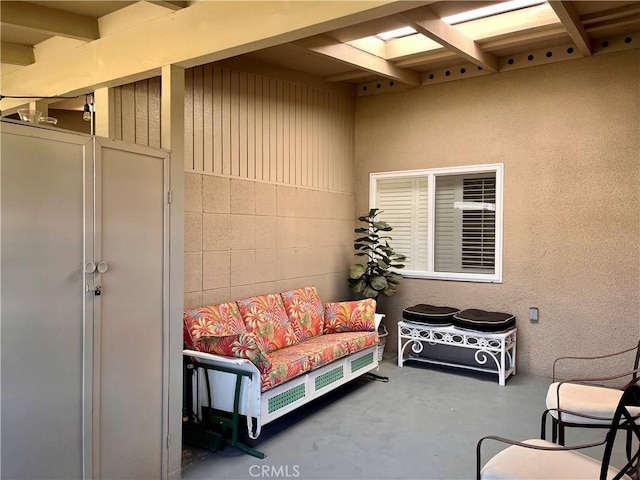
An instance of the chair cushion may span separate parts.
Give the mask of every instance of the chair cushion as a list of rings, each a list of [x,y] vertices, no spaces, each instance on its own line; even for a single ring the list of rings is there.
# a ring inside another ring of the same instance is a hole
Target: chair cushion
[[[465,329],[488,332],[500,332],[512,329],[516,323],[515,316],[507,313],[496,312],[492,312],[476,309],[467,309],[453,315],[453,323],[456,327]]]
[[[549,480],[560,479],[599,479],[601,465],[600,461],[576,451],[546,451],[517,446],[511,446],[498,453],[485,464],[481,471],[481,479],[486,480],[502,480],[511,479],[534,480],[545,479]],[[548,441],[535,439],[522,442],[531,445],[553,447],[558,445]],[[611,479],[620,471],[614,467],[609,467],[606,479]],[[621,478],[631,480],[626,475]]]
[[[240,334],[245,332],[246,328],[237,306],[235,302],[217,304],[194,309],[188,309],[183,312],[183,332],[185,347],[198,351],[202,351],[200,341],[203,336],[223,336]]]
[[[324,325],[324,308],[318,294],[316,287],[312,286],[297,289],[281,293],[285,309],[294,329],[298,342],[302,341],[308,338],[317,336],[322,334]]]
[[[361,331],[375,331],[375,317],[376,301],[372,299],[364,299],[360,301],[328,303],[325,306],[325,313],[324,334]]]
[[[288,317],[283,304],[282,297],[278,294],[267,294],[240,300],[237,302],[240,313],[248,331],[254,334],[258,344],[264,352],[268,353],[297,343],[297,338],[293,327]]]
[[[443,306],[435,306],[427,304],[418,304],[413,306],[405,308],[402,314],[404,319],[413,322],[447,326],[452,324],[453,315],[459,313],[460,309]]]
[[[609,425],[622,395],[622,390],[611,388],[567,382],[562,383],[557,382],[550,384],[546,399],[546,405],[548,409],[557,408],[602,418],[602,420],[596,420],[568,414],[562,412],[561,417],[563,422],[580,424]],[[640,407],[629,407],[629,412],[633,415],[640,415]],[[549,413],[557,419],[559,414],[556,410]],[[558,387],[560,387],[560,404],[558,407]]]

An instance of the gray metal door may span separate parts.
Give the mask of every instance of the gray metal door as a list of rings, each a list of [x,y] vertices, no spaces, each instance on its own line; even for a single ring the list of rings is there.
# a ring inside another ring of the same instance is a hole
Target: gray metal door
[[[94,437],[94,475],[99,478],[147,479],[161,478],[164,453],[163,434],[163,342],[167,307],[168,277],[168,219],[167,202],[169,153],[103,139],[97,139],[96,154],[96,221],[95,244],[96,264],[107,272],[96,271],[94,283],[101,286],[101,295],[96,298],[94,393],[94,424],[99,435]]]
[[[91,178],[92,158],[91,139],[85,136],[39,130],[37,136],[22,135],[27,131],[33,133],[38,129],[3,123],[0,162],[0,294],[1,372],[1,470],[3,478],[81,478],[83,473],[83,310],[83,303],[84,197],[83,185],[85,173]]]

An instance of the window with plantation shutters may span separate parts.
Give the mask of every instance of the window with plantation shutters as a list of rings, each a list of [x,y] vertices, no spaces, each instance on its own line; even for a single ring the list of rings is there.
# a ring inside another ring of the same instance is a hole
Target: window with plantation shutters
[[[393,227],[391,246],[399,253],[406,255],[405,270],[398,272],[408,277],[497,282],[501,282],[502,196],[502,163],[469,167],[377,173],[371,174],[371,208],[381,209],[380,218]]]
[[[393,226],[392,238],[389,242],[392,248],[398,253],[406,256],[405,264],[406,268],[415,269],[427,268],[427,219],[428,215],[427,194],[427,179],[420,177],[416,178],[401,178],[382,180],[378,183],[376,205],[381,211],[379,215],[380,220],[385,221]]]
[[[481,176],[483,177],[465,179],[463,183],[463,202],[462,237],[462,268],[478,272],[487,273],[493,272],[495,265],[495,177]]]

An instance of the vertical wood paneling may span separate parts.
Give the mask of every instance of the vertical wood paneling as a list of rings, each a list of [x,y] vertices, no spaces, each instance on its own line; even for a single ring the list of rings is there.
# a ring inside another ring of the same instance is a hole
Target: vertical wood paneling
[[[277,113],[277,79],[269,79],[269,175],[268,180],[275,182],[277,179],[277,166],[278,162],[277,149],[277,137],[278,133],[277,128],[278,124]]]
[[[213,171],[213,140],[214,136],[213,129],[214,120],[213,119],[213,66],[210,64],[203,66],[203,157],[203,171]]]
[[[255,124],[256,104],[255,81],[255,75],[250,72],[247,76],[247,158],[247,178],[256,179],[255,159],[256,147]]]
[[[126,142],[135,143],[135,88],[135,84],[128,84],[121,87],[122,103],[122,140]]]
[[[145,79],[144,81],[135,82],[134,98],[135,104],[135,143],[143,145],[149,145],[149,121],[148,98],[148,83]]]
[[[303,175],[302,170],[302,119],[303,115],[302,98],[302,85],[296,84],[296,123],[295,132],[296,130],[295,147],[296,169],[295,185],[302,185],[302,179]]]
[[[248,133],[247,88],[247,74],[244,72],[239,72],[239,107],[238,132],[239,136],[238,140],[239,146],[239,171],[238,175],[243,178],[250,178],[248,175],[248,147],[247,143]]]
[[[308,186],[308,174],[310,163],[308,153],[309,153],[308,142],[309,137],[308,132],[309,132],[308,123],[308,92],[309,88],[303,85],[301,91],[301,136],[300,140],[301,146],[301,178],[300,185],[304,186]]]
[[[261,74],[242,72],[215,64],[210,64],[185,70],[185,170],[196,171],[337,191],[353,191],[354,99],[337,92],[290,81],[271,78]],[[160,147],[160,77],[150,79],[114,88],[114,137],[126,141]]]
[[[114,103],[114,138],[117,140],[122,140],[122,106],[121,87],[117,87],[113,89]]]
[[[264,136],[263,113],[264,105],[263,82],[262,77],[256,75],[255,82],[255,115],[254,119],[255,123],[255,143],[256,147],[255,152],[255,178],[259,180],[263,179]]]
[[[193,69],[193,166],[194,170],[204,171],[204,154],[203,149],[204,143],[203,139],[204,131],[204,121],[203,117],[204,105],[203,78],[203,66],[198,66]]]
[[[223,68],[221,81],[222,83],[222,109],[221,113],[222,133],[222,170],[221,174],[231,174],[231,97],[231,71]]]
[[[222,71],[220,67],[213,65],[213,99],[212,103],[213,107],[213,154],[214,162],[213,173],[222,173],[223,166],[222,139]]]
[[[154,147],[159,148],[161,145],[161,124],[160,120],[161,108],[161,81],[160,77],[155,77],[148,80],[148,97],[149,127],[149,141],[148,145]]]
[[[184,150],[184,157],[185,169],[194,169],[193,128],[194,130],[193,119],[193,69],[185,70],[185,107],[184,112],[185,132],[192,132],[189,134],[185,135]]]
[[[279,183],[284,183],[284,82],[275,80],[276,94],[276,165],[275,180]]]
[[[230,132],[230,174],[234,176],[240,176],[240,142],[239,138],[240,122],[240,97],[239,72],[235,71],[230,71],[230,121],[229,126]]]

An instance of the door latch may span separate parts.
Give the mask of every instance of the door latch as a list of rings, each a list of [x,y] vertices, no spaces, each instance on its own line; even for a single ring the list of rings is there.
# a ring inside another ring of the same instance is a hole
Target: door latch
[[[87,284],[86,289],[86,291],[89,292],[93,292],[94,294],[94,296],[100,296],[101,294],[101,286],[99,285],[94,286],[94,288],[90,288]]]

